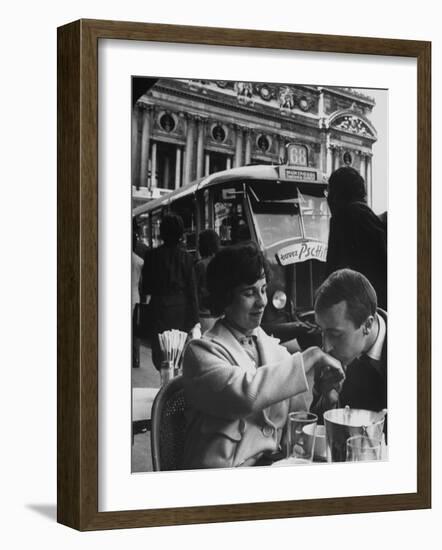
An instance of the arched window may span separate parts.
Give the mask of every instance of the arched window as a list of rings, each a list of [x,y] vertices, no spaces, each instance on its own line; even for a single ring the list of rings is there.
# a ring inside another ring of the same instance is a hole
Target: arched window
[[[161,116],[160,121],[160,125],[163,130],[167,132],[172,132],[175,128],[176,124],[174,119],[170,114],[166,113]]]
[[[268,151],[270,148],[270,141],[268,137],[264,135],[260,135],[257,141],[258,148],[264,153]]]
[[[350,152],[346,151],[343,156],[343,160],[345,165],[350,166],[352,165],[353,161],[353,160],[352,156]]]
[[[218,124],[213,127],[212,132],[212,136],[214,140],[221,143],[224,142],[224,141],[226,137],[226,133],[223,127],[219,124]]]

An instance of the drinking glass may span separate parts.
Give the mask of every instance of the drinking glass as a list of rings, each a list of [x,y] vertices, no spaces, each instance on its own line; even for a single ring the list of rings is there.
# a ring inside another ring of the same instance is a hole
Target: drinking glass
[[[304,464],[312,462],[315,440],[316,429],[318,418],[315,414],[309,412],[302,411],[298,412],[293,412],[288,415],[288,455],[295,463]],[[305,429],[308,425],[308,430]]]
[[[381,456],[381,439],[369,437],[365,435],[356,435],[358,436],[353,436],[347,439],[346,446],[346,461],[368,461],[379,460]]]

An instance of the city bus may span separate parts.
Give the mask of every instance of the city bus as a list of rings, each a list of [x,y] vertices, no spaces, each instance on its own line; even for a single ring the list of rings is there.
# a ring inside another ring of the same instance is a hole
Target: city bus
[[[159,229],[162,216],[169,211],[179,214],[185,223],[184,244],[188,251],[197,258],[198,235],[202,230],[212,228],[218,233],[222,246],[248,240],[254,241],[266,255],[271,271],[271,279],[268,283],[268,303],[262,321],[263,330],[284,342],[296,338],[305,345],[317,342],[317,335],[312,324],[314,292],[324,279],[328,239],[330,214],[326,198],[327,186],[323,174],[315,168],[290,164],[278,165],[249,165],[218,172],[199,179],[156,199],[137,207],[133,211],[141,239],[148,248],[161,245]]]

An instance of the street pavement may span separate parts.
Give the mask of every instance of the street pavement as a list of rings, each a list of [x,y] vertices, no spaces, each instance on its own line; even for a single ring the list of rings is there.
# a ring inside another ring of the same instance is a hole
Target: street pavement
[[[137,368],[132,368],[132,388],[158,389],[160,386],[160,376],[153,364],[151,356],[151,350],[149,346],[141,344],[140,349],[140,366]],[[146,430],[134,435],[132,449],[132,473],[152,471],[152,466],[150,436],[150,431]],[[142,403],[133,401],[133,420],[138,420],[150,413],[144,413],[144,411],[150,411],[154,396],[155,391],[147,391],[148,395]]]
[[[136,368],[132,368],[132,388],[160,388],[160,377],[159,373],[153,365],[150,346],[142,343],[140,346],[140,367]]]

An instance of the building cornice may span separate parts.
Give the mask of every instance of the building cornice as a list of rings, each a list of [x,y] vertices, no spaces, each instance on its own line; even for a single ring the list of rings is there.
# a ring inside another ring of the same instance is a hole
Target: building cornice
[[[230,102],[226,105],[226,101],[223,102],[215,98],[210,98],[206,96],[195,95],[180,91],[174,91],[173,96],[170,92],[170,90],[164,89],[161,97],[156,98],[155,96],[147,98],[143,96],[137,101],[142,104],[150,104],[153,98],[157,100],[156,108],[162,108],[170,110],[179,111],[185,109],[189,115],[208,118],[213,117],[223,117],[225,122],[238,123],[239,116],[245,126],[255,123],[257,127],[262,127],[263,123],[267,122],[271,128],[275,129],[275,124],[280,128],[285,128],[288,123],[291,123],[318,130],[320,129],[320,117],[317,115],[310,115],[300,112],[285,112],[275,108],[270,108],[259,104],[260,109],[256,109],[256,104],[249,106]],[[210,113],[201,110],[196,106],[189,106],[189,100],[217,109],[216,112]],[[163,97],[164,93],[169,97]],[[232,111],[236,115],[232,117]],[[177,99],[180,100],[178,105]]]
[[[320,89],[335,96],[342,97],[374,107],[376,103],[374,99],[361,93],[348,89],[344,88],[330,87],[325,86]]]

